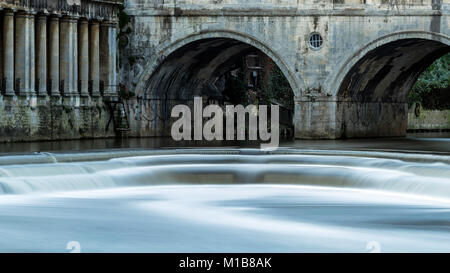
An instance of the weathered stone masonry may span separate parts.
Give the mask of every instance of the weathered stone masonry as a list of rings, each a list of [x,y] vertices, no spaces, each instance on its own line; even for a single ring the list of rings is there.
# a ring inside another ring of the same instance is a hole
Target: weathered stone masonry
[[[129,135],[138,137],[167,135],[169,125],[167,118],[173,105],[191,100],[202,88],[214,86],[214,80],[228,69],[239,56],[254,49],[263,52],[279,66],[293,89],[295,106],[294,124],[296,138],[329,139],[347,137],[402,136],[406,134],[408,93],[420,73],[437,58],[450,51],[450,0],[146,0],[125,0],[124,5],[131,22],[119,32],[117,14],[123,1],[100,0],[0,0],[0,141],[21,141],[88,138],[114,136],[113,130],[106,132],[106,125],[109,118],[105,102],[118,99],[118,81],[137,96],[127,102],[131,129]],[[320,49],[314,49],[307,43],[313,33],[322,35],[323,44]],[[122,44],[118,55],[117,36],[121,38]]]
[[[108,114],[104,104],[106,100],[117,100],[117,52],[116,41],[118,8],[124,1],[80,0],[39,0],[35,1],[19,0],[5,0],[0,3],[0,141],[18,141],[72,139],[112,136],[114,131],[105,132]]]
[[[407,94],[422,70],[439,57],[450,51],[450,4],[449,0],[201,0],[127,0],[125,11],[131,16],[130,31],[127,37],[129,42],[121,54],[122,66],[120,75],[123,83],[138,95],[130,106],[132,133],[137,136],[165,135],[168,131],[161,129],[168,125],[162,121],[174,99],[187,100],[204,86],[214,81],[234,57],[252,47],[265,53],[279,66],[290,83],[294,93],[295,107],[295,134],[297,138],[320,138],[405,136],[406,132],[407,116]],[[308,44],[308,39],[314,32],[323,36],[323,46],[318,50],[313,50]]]

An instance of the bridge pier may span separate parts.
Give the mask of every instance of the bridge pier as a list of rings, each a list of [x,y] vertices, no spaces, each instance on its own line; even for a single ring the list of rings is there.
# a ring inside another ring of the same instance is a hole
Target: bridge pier
[[[340,117],[340,137],[345,138],[382,137],[399,137],[406,136],[407,128],[408,102],[368,102],[340,101],[337,106],[337,116]]]
[[[329,101],[323,100],[310,99],[308,100],[295,101],[294,122],[295,138],[300,139],[335,139],[340,137],[340,124],[336,114],[338,103],[332,100]]]

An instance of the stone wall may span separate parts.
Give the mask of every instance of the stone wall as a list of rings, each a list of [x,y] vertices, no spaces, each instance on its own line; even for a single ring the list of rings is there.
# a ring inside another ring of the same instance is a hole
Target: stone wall
[[[429,130],[433,131],[438,130],[436,131],[443,130],[450,130],[450,110],[424,110],[420,111],[419,115],[417,116],[413,108],[408,111],[408,130],[413,131],[420,130],[418,131],[425,130],[423,131]]]
[[[70,102],[65,102],[52,98],[39,98],[31,99],[20,97],[4,97],[0,102],[0,142],[54,140],[64,140],[86,138],[98,138],[114,136],[114,130],[105,131],[109,115],[101,100],[96,102],[82,103],[76,107]]]

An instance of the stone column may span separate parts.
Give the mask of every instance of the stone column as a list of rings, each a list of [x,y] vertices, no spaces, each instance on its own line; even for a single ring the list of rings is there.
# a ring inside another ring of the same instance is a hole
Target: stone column
[[[78,32],[78,18],[72,18],[71,22],[72,38],[72,44],[73,42],[72,48],[73,48],[72,53],[73,69],[72,67],[73,76],[72,81],[73,79],[71,94],[74,95],[79,95],[78,84]]]
[[[39,96],[45,96],[48,94],[47,91],[47,16],[42,14],[37,17],[37,41],[36,46],[37,64],[36,69],[37,67],[37,92]]]
[[[110,38],[109,42],[111,49],[109,57],[110,59],[110,82],[111,86],[110,91],[113,96],[118,96],[118,92],[117,71],[117,30],[118,26],[116,22],[115,22],[110,25],[110,33],[109,38]]]
[[[31,93],[30,86],[30,32],[29,25],[28,14],[21,12],[16,14],[15,37],[15,63],[14,67],[15,73],[15,88],[18,95],[25,96]]]
[[[73,70],[74,66],[73,53],[74,50],[73,45],[73,29],[72,31],[73,23],[72,24],[73,18],[65,17],[60,20],[60,41],[59,45],[60,51],[59,67],[60,79],[60,92],[65,96],[70,96],[73,89]]]
[[[60,58],[59,49],[59,17],[53,15],[50,19],[49,40],[50,38],[49,45],[49,78],[50,86],[49,84],[50,90],[50,96],[60,96],[59,83],[60,85],[59,76],[59,56]]]
[[[3,52],[4,54],[3,43],[4,38],[3,31],[3,27],[0,27],[0,35],[1,39],[0,44],[0,98],[3,93],[4,93],[5,89],[5,87],[3,84],[4,77],[3,70]],[[1,23],[1,26],[3,26],[3,20]],[[3,19],[0,19],[1,20]]]
[[[5,95],[11,96],[15,95],[14,88],[14,11],[4,11],[3,16],[4,21],[3,28],[3,80],[5,88]]]
[[[35,84],[36,74],[36,64],[35,43],[35,15],[33,14],[28,14],[28,18],[27,16],[29,30],[28,35],[29,33],[29,63],[30,61],[29,68],[29,91],[31,95],[36,95],[36,88]]]
[[[100,79],[101,85],[100,89],[104,88],[103,89],[103,94],[101,95],[107,95],[109,83],[109,60],[108,56],[109,52],[109,43],[108,45],[109,39],[109,29],[108,22],[103,21],[102,23],[101,21],[100,32],[100,39],[101,43],[99,45],[99,50],[100,72]]]
[[[117,48],[116,41],[117,31],[116,24],[108,21],[101,24],[100,39],[102,42],[100,46],[100,69],[101,81],[103,81],[105,85],[105,96],[117,96],[117,87],[116,62]]]
[[[99,85],[100,77],[99,58],[99,31],[100,33],[99,24],[97,21],[91,21],[90,25],[89,40],[89,79],[92,90],[91,91],[94,98],[100,96]]]
[[[78,72],[80,87],[80,95],[83,97],[89,97],[89,25],[87,20],[80,20],[79,29],[79,72]]]

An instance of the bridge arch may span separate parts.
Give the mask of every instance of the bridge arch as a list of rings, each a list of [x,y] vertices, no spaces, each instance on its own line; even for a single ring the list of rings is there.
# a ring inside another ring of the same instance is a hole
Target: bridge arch
[[[336,114],[341,123],[342,137],[402,136],[406,135],[408,104],[408,95],[421,73],[437,59],[450,51],[450,37],[438,33],[409,31],[407,32],[394,33],[377,39],[367,45],[351,56],[337,73],[334,79],[337,100],[339,106]]]
[[[293,73],[282,57],[273,49],[253,36],[235,31],[218,29],[213,30],[205,30],[185,36],[174,41],[166,42],[156,49],[157,56],[151,59],[146,65],[139,79],[136,89],[136,94],[138,98],[145,98],[146,94],[151,88],[152,82],[151,84],[152,78],[155,74],[167,60],[172,55],[183,48],[193,44],[204,42],[209,42],[220,39],[227,39],[231,42],[234,41],[238,42],[243,46],[253,47],[267,55],[280,69],[288,81],[291,87],[295,97],[300,96],[301,87],[305,84],[296,76]]]

